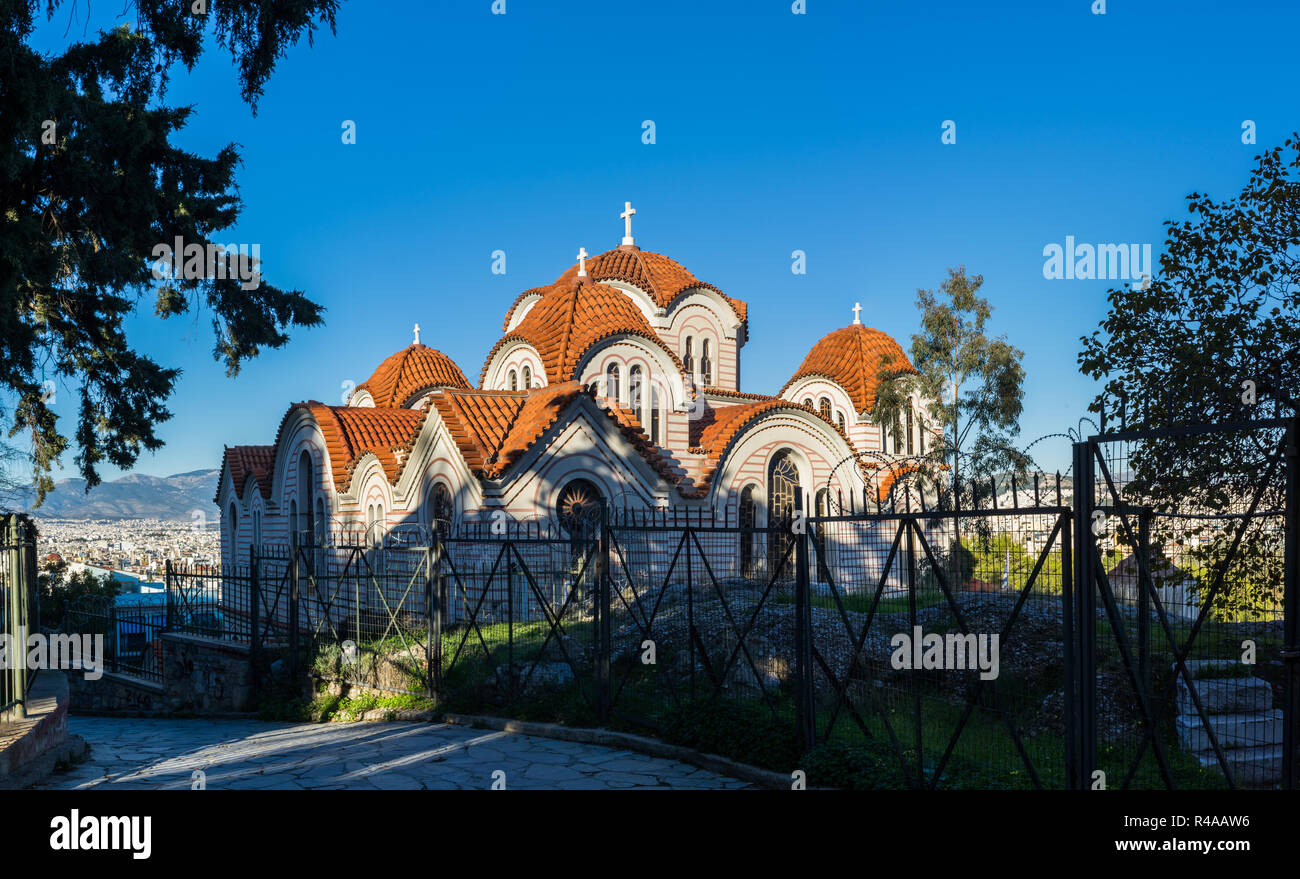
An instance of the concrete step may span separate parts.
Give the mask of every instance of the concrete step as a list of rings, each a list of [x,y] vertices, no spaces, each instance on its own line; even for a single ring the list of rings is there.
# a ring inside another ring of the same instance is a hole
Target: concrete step
[[[1270,709],[1263,712],[1209,715],[1210,726],[1220,746],[1226,749],[1281,744],[1283,728],[1283,715],[1281,709]],[[1175,723],[1179,739],[1185,749],[1192,751],[1213,751],[1213,746],[1198,714],[1184,714],[1177,717]]]
[[[1236,784],[1243,787],[1265,787],[1281,783],[1282,777],[1282,749],[1280,745],[1265,745],[1253,747],[1230,749],[1224,750],[1224,756]],[[1220,763],[1212,750],[1196,754],[1202,765],[1210,769],[1221,770]]]
[[[1265,711],[1273,707],[1273,688],[1264,680],[1254,677],[1243,678],[1199,679],[1194,680],[1196,692],[1208,714],[1244,714]],[[1183,715],[1196,715],[1197,711],[1185,680],[1180,676],[1178,680],[1177,696],[1178,714]]]

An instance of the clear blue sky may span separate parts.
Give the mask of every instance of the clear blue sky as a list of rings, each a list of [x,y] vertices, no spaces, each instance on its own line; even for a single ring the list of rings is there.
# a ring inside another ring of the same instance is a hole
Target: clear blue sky
[[[742,387],[774,394],[820,336],[849,322],[854,301],[864,304],[863,321],[907,343],[918,327],[915,289],[937,287],[951,265],[984,275],[993,328],[1026,352],[1025,440],[1068,428],[1083,414],[1095,388],[1077,372],[1078,341],[1104,317],[1107,281],[1043,280],[1043,247],[1072,235],[1081,242],[1163,243],[1162,220],[1182,216],[1189,191],[1230,196],[1244,183],[1254,155],[1300,128],[1297,3],[1108,2],[1106,15],[1091,15],[1091,1],[901,3],[807,0],[807,15],[791,15],[789,0],[508,1],[506,16],[490,15],[490,2],[349,2],[340,13],[337,34],[295,47],[279,64],[256,116],[241,102],[230,58],[212,50],[191,75],[178,70],[167,99],[198,109],[180,143],[208,155],[231,141],[241,144],[244,215],[223,241],[260,242],[266,277],[280,287],[301,289],[326,307],[326,324],[251,362],[234,381],[213,361],[207,317],[160,322],[147,305],[128,328],[134,343],[165,364],[183,367],[162,452],[141,458],[136,470],[159,475],[219,465],[222,444],[270,443],[290,401],[338,401],[343,381],[361,382],[421,324],[423,341],[450,354],[474,382],[516,293],[558,277],[582,245],[595,254],[620,243],[622,202],[633,201],[638,244],[678,259],[697,276],[750,303],[750,341],[742,352]],[[67,8],[40,31],[38,46],[62,47],[67,20]],[[1057,441],[1038,460],[1050,468],[1068,466],[1069,446]],[[55,410],[71,435],[76,397],[61,393]],[[96,3],[91,28],[111,23],[121,7]],[[506,250],[508,274],[491,274],[491,252]],[[789,271],[794,249],[807,251],[807,275]],[[358,143],[340,143],[344,119],[357,121]],[[1257,124],[1258,146],[1241,144],[1245,119]],[[957,144],[941,144],[943,120],[957,122]],[[642,121],[656,122],[657,144],[641,144]],[[70,452],[60,476],[74,475]]]

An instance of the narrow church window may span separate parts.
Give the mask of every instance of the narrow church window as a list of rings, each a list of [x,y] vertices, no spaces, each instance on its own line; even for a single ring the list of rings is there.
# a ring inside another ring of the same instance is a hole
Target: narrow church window
[[[232,565],[237,562],[237,537],[238,528],[237,509],[236,505],[232,502],[229,508],[229,526],[231,553],[231,561]]]
[[[629,375],[629,405],[639,420],[643,419],[642,406],[642,370],[639,365],[635,365],[630,368]]]
[[[704,339],[701,344],[701,372],[703,384],[706,386],[712,386],[712,365],[710,355],[710,340]]]
[[[617,364],[610,364],[607,368],[606,372],[607,382],[607,396],[616,403],[620,400],[620,371]]]
[[[903,450],[903,435],[901,419],[896,416],[894,420],[892,431],[894,440],[894,454],[901,454]]]
[[[687,375],[693,378],[694,374],[693,341],[693,337],[687,336],[685,340],[684,356],[683,362]]]
[[[522,385],[525,390],[532,388],[532,377],[531,366],[525,365],[522,369]]]
[[[324,540],[327,530],[325,522],[325,511],[323,498],[318,497],[316,501],[316,507],[315,536],[317,545],[324,545]]]
[[[813,408],[813,401],[811,397],[804,398],[803,405],[809,408]]]
[[[508,374],[508,382],[509,390],[514,391],[518,390],[518,378],[517,374],[514,370],[510,370]]]
[[[254,547],[260,547],[262,540],[262,514],[260,509],[255,509],[252,514],[253,528],[252,538]]]
[[[906,414],[907,453],[911,455],[915,454],[914,447],[914,432],[913,413],[910,402]]]
[[[832,416],[832,410],[830,401],[828,397],[822,397],[819,401],[819,410],[822,417],[828,421],[830,421]]]
[[[657,387],[652,383],[650,390],[650,437],[653,443],[662,445],[660,426],[659,396]]]
[[[845,418],[843,412],[837,412],[836,415],[837,424],[841,431],[846,431],[846,425]]]

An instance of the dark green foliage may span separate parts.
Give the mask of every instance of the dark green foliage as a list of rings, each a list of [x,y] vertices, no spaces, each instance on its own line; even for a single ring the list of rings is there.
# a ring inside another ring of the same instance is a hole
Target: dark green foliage
[[[180,374],[136,351],[125,335],[124,322],[152,291],[155,313],[164,318],[205,311],[215,333],[214,355],[234,374],[245,359],[287,343],[289,328],[319,325],[321,309],[298,291],[284,291],[264,282],[244,290],[238,275],[239,256],[223,254],[225,276],[155,280],[155,246],[182,238],[186,245],[224,244],[217,235],[237,222],[241,206],[234,175],[240,160],[234,144],[209,157],[197,156],[170,143],[195,109],[162,104],[171,64],[193,67],[202,52],[204,33],[210,28],[239,65],[244,99],[254,102],[283,51],[321,23],[333,27],[337,0],[266,4],[255,0],[209,0],[207,16],[190,15],[190,2],[135,0],[128,24],[69,45],[62,54],[42,55],[28,45],[40,10],[52,17],[66,5],[58,0],[11,0],[0,4],[0,310],[0,390],[16,402],[9,413],[10,435],[29,434],[38,503],[53,484],[49,473],[70,442],[49,405],[45,382],[62,380],[77,392],[76,462],[89,487],[98,483],[100,462],[129,468],[142,452],[162,447],[155,428],[172,416],[165,404]]]
[[[669,709],[662,718],[662,736],[668,742],[729,758],[739,762],[788,773],[800,764],[801,750],[794,726],[789,719],[776,719],[766,706],[741,702],[720,700],[691,702]]]
[[[63,620],[70,606],[85,610],[90,605],[109,605],[121,591],[121,584],[108,577],[98,577],[87,570],[69,575],[66,563],[61,561],[38,575],[38,592],[40,625],[44,628],[56,629]]]

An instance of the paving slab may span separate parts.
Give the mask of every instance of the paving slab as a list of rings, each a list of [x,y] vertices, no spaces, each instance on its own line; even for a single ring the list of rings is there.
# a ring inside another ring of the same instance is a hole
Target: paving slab
[[[750,784],[683,763],[613,748],[447,724],[419,722],[310,724],[234,719],[174,719],[69,717],[69,732],[83,737],[92,748],[88,761],[36,784],[40,789],[191,789],[194,770],[203,770],[207,789],[430,789],[491,789],[494,771],[506,772],[506,789],[745,789]]]

